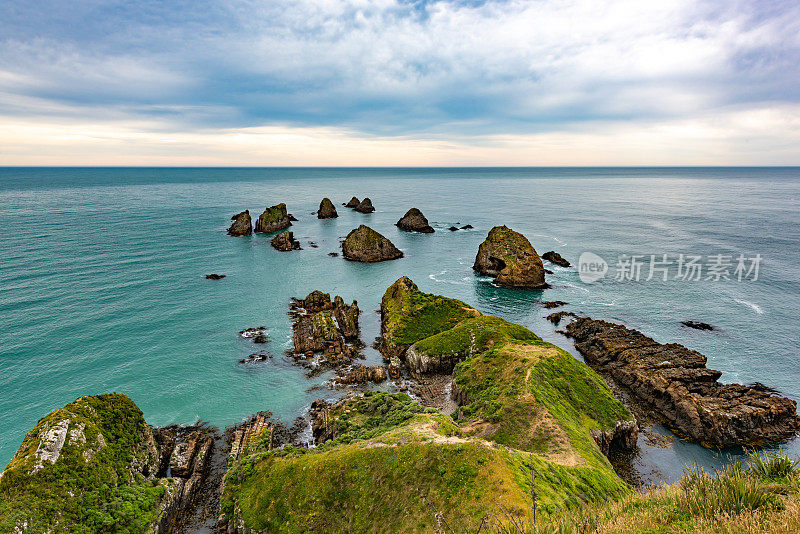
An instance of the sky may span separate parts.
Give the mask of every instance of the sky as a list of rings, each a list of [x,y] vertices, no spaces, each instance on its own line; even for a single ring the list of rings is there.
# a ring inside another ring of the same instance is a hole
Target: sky
[[[597,0],[290,0],[281,2],[246,0],[73,0],[0,0],[0,165],[422,166],[721,165],[800,165],[800,5],[799,1]]]

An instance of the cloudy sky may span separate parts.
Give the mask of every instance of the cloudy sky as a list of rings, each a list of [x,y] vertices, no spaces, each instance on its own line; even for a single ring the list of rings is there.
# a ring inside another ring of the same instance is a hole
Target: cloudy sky
[[[455,1],[393,0],[128,0],[0,0],[0,165],[693,165],[800,164],[800,1],[664,0],[467,0]]]

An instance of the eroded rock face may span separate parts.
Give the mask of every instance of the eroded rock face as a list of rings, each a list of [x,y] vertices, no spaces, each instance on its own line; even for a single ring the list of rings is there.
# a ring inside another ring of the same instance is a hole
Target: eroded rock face
[[[614,429],[604,430],[592,430],[591,435],[604,455],[608,456],[610,452],[615,450],[622,451],[630,451],[635,449],[637,445],[638,435],[638,424],[634,421],[619,421]]]
[[[259,217],[256,222],[254,231],[261,233],[269,233],[285,229],[292,225],[288,214],[286,204],[281,203],[266,209]]]
[[[425,233],[433,233],[434,229],[429,225],[428,221],[419,209],[415,208],[411,208],[396,224],[400,229],[407,231]]]
[[[366,262],[376,262],[397,259],[403,257],[403,253],[388,239],[376,231],[364,225],[361,225],[349,233],[342,245],[343,256],[348,260]]]
[[[370,198],[366,197],[354,208],[356,212],[365,213],[371,213],[375,211],[375,209],[372,204]]]
[[[344,206],[350,208],[355,208],[360,204],[360,200],[357,197],[353,196],[350,201],[346,202],[348,203],[343,203]]]
[[[552,251],[548,251],[542,255],[542,259],[544,259],[556,265],[563,267],[569,267],[571,266],[570,262],[563,258],[559,253]]]
[[[515,288],[542,289],[548,287],[545,281],[544,270],[542,262],[532,245],[523,235],[505,226],[493,227],[487,238],[480,246],[473,267],[479,273],[495,277],[495,282],[501,286]]]
[[[253,230],[249,209],[233,216],[230,220],[234,221],[227,231],[228,235],[235,236],[244,236],[251,235]]]
[[[285,231],[275,236],[271,241],[271,246],[280,251],[285,251],[300,250],[301,248],[300,242],[294,239],[293,232],[289,231]]]
[[[330,199],[326,197],[322,199],[317,214],[318,219],[338,218],[338,214],[335,207]]]
[[[387,370],[382,366],[373,366],[355,365],[347,374],[335,378],[336,383],[345,385],[350,384],[365,384],[369,382],[379,383],[387,380]]]
[[[567,334],[575,340],[575,345],[590,365],[630,391],[636,399],[654,408],[675,432],[707,447],[718,448],[741,446],[754,446],[786,439],[796,434],[800,427],[795,401],[759,389],[737,384],[722,384],[718,382],[721,372],[706,368],[706,357],[679,344],[661,344],[639,332],[621,325],[587,318],[578,318],[566,327]]]
[[[294,299],[291,306],[296,319],[293,325],[294,354],[310,359],[318,352],[324,353],[322,363],[330,367],[336,367],[347,363],[358,354],[352,344],[359,341],[359,310],[356,300],[349,305],[338,295],[331,301],[330,294],[314,291],[304,299]]]

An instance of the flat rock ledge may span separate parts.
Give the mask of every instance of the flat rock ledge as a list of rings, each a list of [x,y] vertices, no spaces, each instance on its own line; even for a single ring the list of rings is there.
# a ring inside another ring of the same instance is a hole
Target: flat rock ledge
[[[315,354],[322,352],[322,359],[319,363],[329,368],[347,364],[359,354],[355,345],[359,344],[359,319],[360,311],[355,300],[348,306],[339,295],[332,300],[330,294],[314,291],[304,299],[294,299],[290,307],[296,319],[293,325],[293,335],[294,353],[296,357],[309,360],[314,358]]]
[[[480,246],[473,266],[474,270],[482,274],[495,277],[495,282],[499,285],[505,287],[527,289],[543,289],[549,287],[545,280],[545,273],[541,259],[527,238],[521,234],[505,226],[498,226],[491,229],[486,239]]]
[[[269,233],[285,229],[292,225],[287,209],[286,204],[281,203],[276,205],[266,208],[264,212],[260,215],[256,222],[254,231],[261,233]]]
[[[248,210],[241,212],[230,218],[233,222],[227,231],[227,234],[235,237],[251,235],[253,231],[251,218]]]
[[[388,239],[376,231],[364,225],[361,225],[349,233],[342,245],[343,256],[347,259],[352,261],[371,262],[377,262],[396,259],[403,257],[403,253]]]
[[[348,203],[343,203],[344,206],[348,208],[355,208],[360,204],[360,200],[357,197],[353,196],[350,201],[346,202]]]
[[[577,318],[566,327],[566,334],[575,340],[575,345],[589,365],[631,392],[634,398],[653,408],[677,434],[710,448],[720,448],[763,445],[787,439],[795,435],[800,428],[795,402],[764,390],[738,384],[722,384],[718,382],[722,372],[706,368],[707,359],[702,354],[678,344],[660,344],[640,332],[614,323],[588,318]]]
[[[433,233],[434,229],[429,224],[427,219],[418,208],[411,208],[401,219],[397,221],[396,226],[402,230],[411,232],[428,233]]]

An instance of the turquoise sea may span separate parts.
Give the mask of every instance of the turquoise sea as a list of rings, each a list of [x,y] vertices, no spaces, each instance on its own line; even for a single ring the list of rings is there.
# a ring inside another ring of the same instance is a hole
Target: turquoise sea
[[[369,344],[379,332],[378,304],[385,288],[402,275],[408,275],[424,290],[462,299],[483,311],[527,326],[547,340],[576,353],[570,343],[547,321],[540,300],[569,301],[568,310],[623,321],[660,341],[680,342],[707,355],[710,367],[723,371],[723,382],[762,382],[800,401],[800,325],[797,308],[800,297],[800,168],[352,169],[0,168],[0,443],[0,464],[5,466],[37,419],[82,395],[116,391],[132,396],[152,425],[206,421],[219,426],[230,425],[259,410],[269,410],[288,420],[302,414],[314,398],[339,394],[326,389],[308,390],[330,376],[309,379],[282,353],[292,345],[288,301],[318,289],[360,302],[363,338]],[[574,263],[585,250],[599,255],[614,267],[620,255],[685,255],[762,257],[758,279],[728,280],[647,280],[647,263],[639,280],[616,280],[611,274],[592,285],[581,282],[575,269],[554,268],[546,291],[513,291],[499,288],[470,270],[477,248],[491,227],[502,223],[526,234],[540,254],[553,249]],[[267,236],[231,238],[225,234],[231,215],[248,208],[256,217],[266,206],[283,202],[299,220],[292,228],[304,250],[283,254],[270,248]],[[406,253],[402,260],[360,265],[327,254],[339,250],[339,240],[362,222],[376,228]],[[638,468],[654,477],[675,477],[686,463],[718,464],[727,456],[677,441],[665,449],[643,440]],[[313,213],[324,195],[339,205],[353,196],[369,196],[378,211],[365,216],[339,206],[339,219],[318,221]],[[264,325],[269,329],[271,361],[244,366],[237,362],[259,347],[238,337],[239,329]],[[420,208],[437,230],[432,236],[400,232],[393,224],[412,206]],[[712,323],[718,331],[697,331],[680,326],[687,318]],[[471,224],[475,229],[450,233],[448,226]],[[380,356],[368,347],[366,360],[378,364]],[[209,272],[228,276],[218,282],[204,279]],[[797,441],[784,446],[800,455]]]

